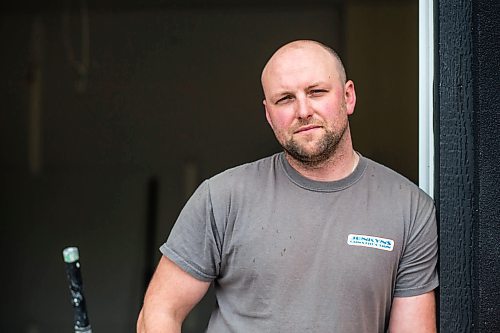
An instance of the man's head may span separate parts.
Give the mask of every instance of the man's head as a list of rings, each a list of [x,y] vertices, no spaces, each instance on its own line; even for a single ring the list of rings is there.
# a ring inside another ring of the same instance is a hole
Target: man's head
[[[266,110],[266,117],[278,140],[290,157],[304,165],[315,166],[333,157],[335,153],[343,154],[346,149],[352,149],[348,120],[348,116],[353,113],[356,100],[353,81],[347,81],[343,65],[338,56],[333,50],[322,44],[314,41],[300,40],[285,45],[275,52],[264,68],[261,79],[265,98],[263,102]]]

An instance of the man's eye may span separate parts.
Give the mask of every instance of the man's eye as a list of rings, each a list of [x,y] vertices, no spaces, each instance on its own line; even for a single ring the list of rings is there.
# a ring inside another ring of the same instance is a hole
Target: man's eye
[[[276,104],[282,104],[287,102],[291,100],[293,98],[289,95],[285,96],[281,98],[276,101]]]
[[[326,93],[328,91],[324,89],[313,89],[315,90],[311,90],[310,93],[313,96],[320,96]]]

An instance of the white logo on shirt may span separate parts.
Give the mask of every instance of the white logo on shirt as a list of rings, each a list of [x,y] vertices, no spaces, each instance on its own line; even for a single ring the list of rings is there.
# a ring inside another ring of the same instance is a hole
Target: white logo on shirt
[[[347,240],[347,245],[358,246],[373,248],[388,251],[392,251],[394,246],[394,240],[373,236],[365,235],[349,234]]]

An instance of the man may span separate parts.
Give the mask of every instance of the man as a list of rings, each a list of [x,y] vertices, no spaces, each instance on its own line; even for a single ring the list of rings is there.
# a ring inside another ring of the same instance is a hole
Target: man
[[[438,284],[436,269],[437,246],[434,207],[430,198],[405,178],[353,151],[348,118],[354,111],[356,99],[353,81],[347,81],[343,65],[334,51],[317,42],[301,40],[280,47],[267,63],[262,74],[265,115],[285,152],[228,170],[202,183],[182,211],[167,241],[161,248],[163,256],[149,286],[138,321],[138,332],[180,332],[182,322],[213,281],[217,302],[208,326],[208,332],[429,332],[435,332],[435,304],[433,291]]]

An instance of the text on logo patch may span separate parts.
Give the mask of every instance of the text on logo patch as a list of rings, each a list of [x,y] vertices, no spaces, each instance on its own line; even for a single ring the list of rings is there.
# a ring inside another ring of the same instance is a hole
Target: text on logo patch
[[[388,251],[392,251],[394,246],[394,241],[390,239],[386,239],[384,238],[366,235],[349,234],[347,241],[348,245],[359,246],[373,248]]]

